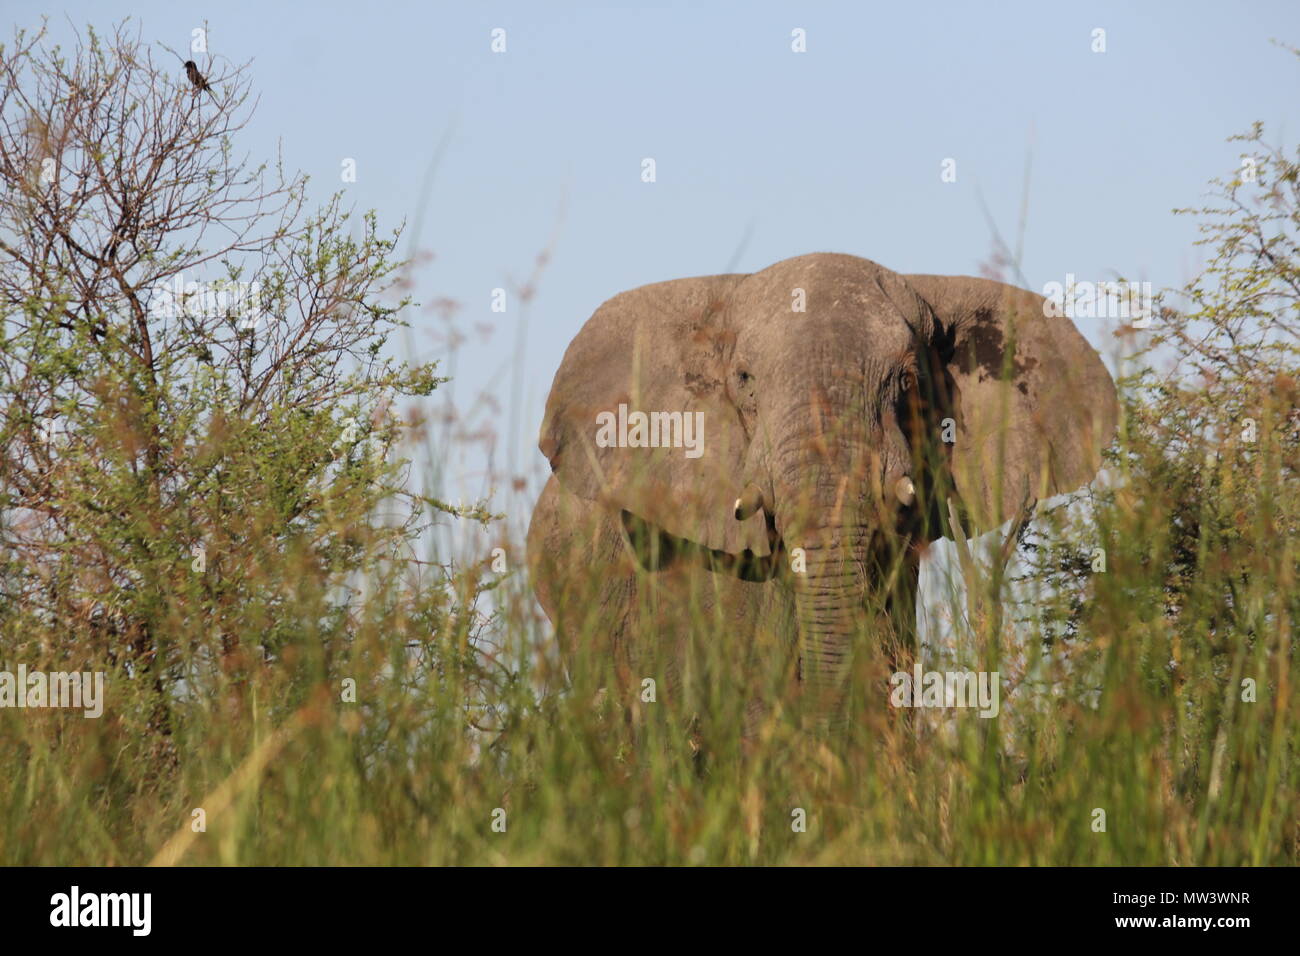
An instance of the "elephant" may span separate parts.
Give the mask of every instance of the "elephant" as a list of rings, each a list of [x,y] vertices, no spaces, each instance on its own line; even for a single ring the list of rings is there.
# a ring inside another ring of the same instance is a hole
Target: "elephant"
[[[555,629],[568,668],[595,654],[607,660],[620,687],[633,690],[648,675],[675,688],[690,674],[701,619],[712,620],[731,643],[723,655],[737,667],[759,667],[806,699],[816,728],[844,726],[852,660],[865,647],[898,666],[915,648],[917,586],[921,556],[939,537],[990,531],[1051,495],[1074,491],[1092,480],[1117,426],[1115,385],[1097,353],[1067,318],[1037,294],[987,278],[897,274],[870,260],[844,254],[814,252],[753,272],[662,281],[616,295],[599,307],[568,346],[548,396],[538,444],[552,471],[533,513],[526,544],[535,594]],[[744,705],[755,720],[766,704],[757,698]]]

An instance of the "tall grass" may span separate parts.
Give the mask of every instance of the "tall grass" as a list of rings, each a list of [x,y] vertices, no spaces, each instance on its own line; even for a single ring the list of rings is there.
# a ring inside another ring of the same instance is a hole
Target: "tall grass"
[[[1092,574],[1080,603],[1058,588],[1026,600],[1034,616],[1007,614],[997,641],[1022,676],[998,717],[985,721],[966,710],[902,717],[881,705],[859,709],[842,738],[804,737],[781,712],[798,708],[776,674],[762,691],[777,705],[756,736],[743,741],[744,699],[732,682],[738,650],[725,624],[696,611],[691,620],[691,657],[703,690],[693,697],[661,694],[653,704],[588,693],[615,680],[608,658],[579,654],[563,675],[520,568],[500,577],[472,567],[452,572],[444,598],[420,609],[393,597],[410,582],[373,580],[364,606],[342,619],[316,581],[320,571],[291,553],[266,557],[263,585],[278,596],[273,609],[254,600],[246,610],[249,627],[271,628],[272,619],[319,623],[283,630],[276,657],[197,687],[174,701],[168,751],[132,714],[133,681],[119,673],[110,678],[110,709],[99,721],[59,712],[0,711],[0,858],[10,863],[201,864],[457,863],[1066,864],[1290,864],[1297,860],[1297,685],[1291,671],[1296,595],[1294,539],[1275,532],[1297,522],[1297,492],[1265,461],[1235,546],[1204,538],[1202,552],[1186,567],[1169,520],[1187,489],[1165,486],[1126,431],[1113,459],[1136,464],[1088,508],[1088,525],[1106,546],[1107,570]],[[1251,573],[1236,593],[1249,631],[1228,622],[1214,600],[1192,601],[1174,616],[1166,604],[1170,567],[1182,567],[1181,593],[1218,594],[1224,572],[1242,561]],[[985,565],[969,561],[958,602],[989,589]],[[862,654],[860,680],[883,689],[880,662]],[[197,613],[181,593],[173,599],[178,630]],[[27,633],[29,668],[40,663],[41,633]],[[1061,552],[1069,529],[1041,527]],[[601,644],[579,621],[578,646]],[[1256,682],[1254,702],[1241,699],[1246,677]],[[192,829],[197,808],[205,812],[206,831]],[[355,703],[344,699],[345,680],[355,681]]]

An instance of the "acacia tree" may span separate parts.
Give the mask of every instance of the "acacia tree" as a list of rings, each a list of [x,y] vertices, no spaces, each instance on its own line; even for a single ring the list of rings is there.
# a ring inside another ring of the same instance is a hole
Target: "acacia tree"
[[[1300,154],[1268,146],[1260,124],[1235,140],[1243,144],[1243,162],[1230,178],[1212,180],[1212,198],[1202,207],[1175,211],[1196,216],[1208,262],[1187,286],[1166,293],[1120,377],[1122,415],[1119,435],[1108,455],[1107,481],[1046,514],[1049,532],[1032,535],[1024,542],[1028,607],[1050,652],[1048,676],[1087,706],[1110,694],[1126,720],[1113,725],[1113,749],[1077,759],[1119,762],[1137,779],[1159,780],[1167,797],[1184,801],[1196,822],[1190,841],[1169,851],[1191,859],[1269,861],[1297,846],[1295,815],[1300,730],[1293,623],[1300,615],[1300,252]]]
[[[1296,492],[1300,485],[1300,181],[1300,150],[1292,156],[1263,142],[1262,124],[1233,140],[1245,144],[1241,167],[1231,179],[1213,179],[1210,203],[1174,212],[1198,217],[1199,244],[1209,250],[1206,266],[1184,288],[1164,293],[1163,302],[1178,296],[1182,306],[1155,308],[1120,382],[1124,412],[1120,436],[1108,459],[1113,482],[1085,495],[1090,506],[1067,517],[1070,502],[1055,509],[1057,521],[1092,529],[1100,515],[1104,540],[1063,537],[1060,547],[1048,548],[1040,536],[1027,541],[1034,574],[1068,605],[1049,609],[1055,617],[1065,610],[1063,635],[1075,635],[1089,608],[1087,582],[1096,578],[1091,546],[1104,543],[1110,556],[1159,557],[1158,574],[1136,576],[1158,587],[1141,602],[1157,605],[1171,622],[1210,623],[1220,636],[1252,630],[1251,618],[1261,612],[1246,596],[1254,579],[1268,580],[1297,555],[1286,546],[1300,534]],[[1154,525],[1118,528],[1115,521],[1140,515]],[[1264,574],[1258,561],[1267,555],[1270,569]]]
[[[233,67],[207,56],[198,65],[211,89],[192,86],[174,53],[156,54],[123,24],[104,38],[89,29],[70,52],[46,45],[46,31],[18,32],[0,52],[0,337],[0,647],[6,658],[115,669],[132,689],[140,722],[166,735],[179,689],[192,696],[219,685],[236,697],[247,671],[299,645],[328,660],[357,625],[352,590],[363,580],[407,581],[419,564],[412,547],[431,509],[454,510],[405,491],[406,464],[393,451],[406,427],[392,406],[402,395],[426,395],[440,383],[432,364],[409,365],[384,357],[386,337],[403,322],[394,234],[381,234],[373,214],[354,217],[337,194],[318,211],[307,208],[306,178],[238,154],[237,144],[254,108],[248,65]],[[437,586],[401,590],[426,633],[445,608]]]

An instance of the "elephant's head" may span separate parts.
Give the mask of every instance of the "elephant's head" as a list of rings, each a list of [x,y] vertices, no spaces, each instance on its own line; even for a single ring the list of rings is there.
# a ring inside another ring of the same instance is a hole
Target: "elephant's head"
[[[802,547],[805,572],[791,576],[799,625],[800,677],[835,695],[863,597],[888,574],[887,559],[948,531],[944,500],[954,495],[969,531],[988,530],[1014,515],[1023,501],[1072,490],[1091,479],[1117,422],[1114,386],[1102,363],[1067,317],[1046,315],[1041,296],[986,279],[898,275],[870,261],[846,255],[814,254],[783,261],[757,273],[665,281],[618,295],[600,307],[570,345],[549,396],[539,446],[568,490],[717,553],[765,555]],[[680,427],[702,422],[701,436]],[[648,414],[640,432],[635,412]]]

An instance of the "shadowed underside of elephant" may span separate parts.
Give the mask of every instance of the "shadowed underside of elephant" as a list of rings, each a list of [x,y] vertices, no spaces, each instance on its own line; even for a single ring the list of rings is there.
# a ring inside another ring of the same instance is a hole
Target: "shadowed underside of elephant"
[[[688,707],[706,708],[721,695],[740,695],[753,716],[787,693],[823,726],[853,718],[856,706],[888,696],[887,681],[854,683],[862,661],[878,663],[878,674],[905,663],[913,640],[919,558],[927,543],[949,533],[949,500],[968,534],[994,528],[1036,500],[1078,488],[1093,478],[1117,420],[1114,386],[1099,357],[1065,316],[1047,314],[1041,296],[986,279],[896,274],[869,260],[834,253],[787,259],[757,273],[662,281],[615,296],[596,311],[569,346],[549,394],[539,445],[553,472],[534,513],[527,543],[535,590],[559,637],[568,669],[579,681],[691,698]]]

